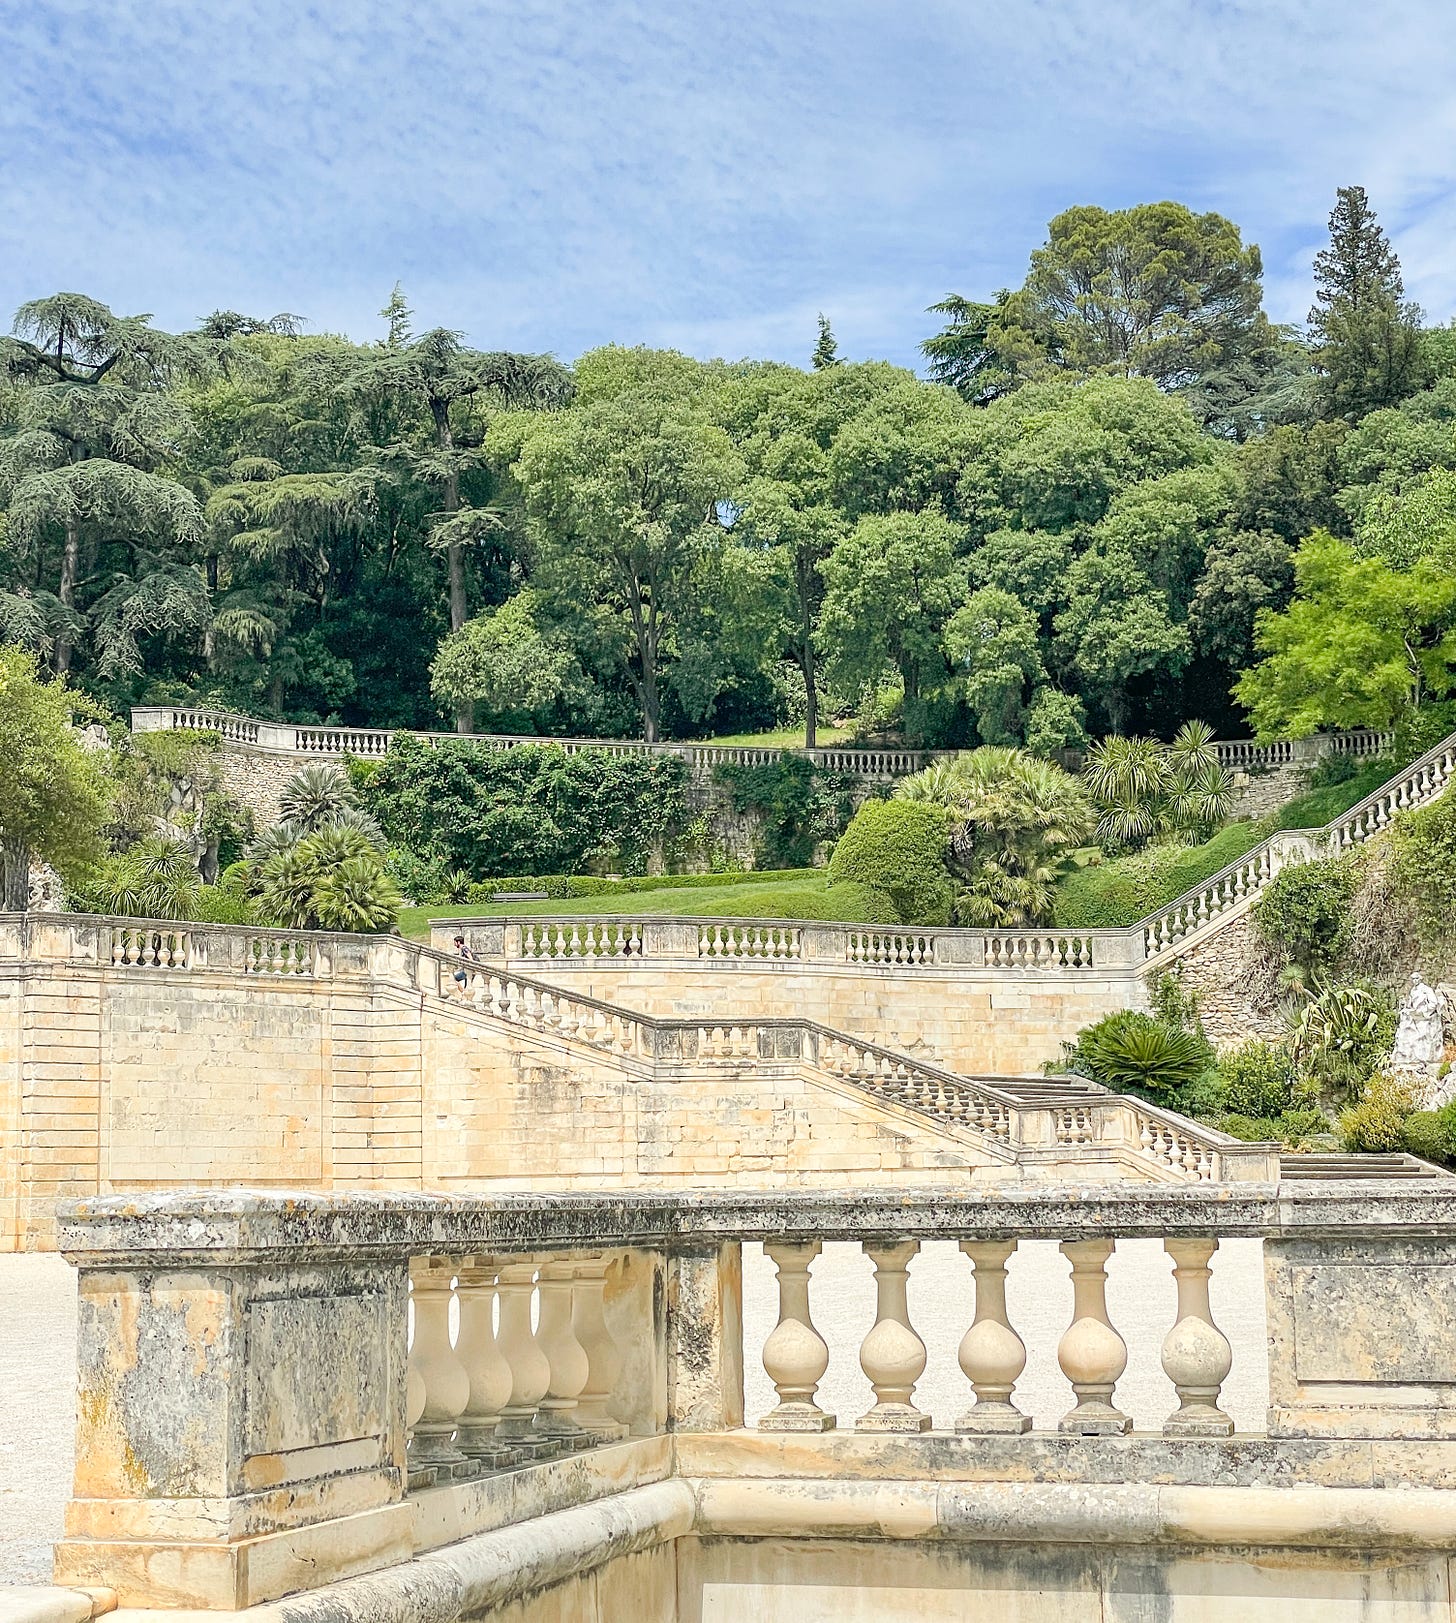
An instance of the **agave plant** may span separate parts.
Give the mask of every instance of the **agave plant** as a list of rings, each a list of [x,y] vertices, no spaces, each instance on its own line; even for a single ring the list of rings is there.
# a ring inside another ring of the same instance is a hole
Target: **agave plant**
[[[1305,1065],[1324,1056],[1353,1057],[1372,1044],[1378,1032],[1380,1009],[1378,1002],[1368,990],[1356,985],[1316,984],[1315,991],[1306,993],[1306,1000],[1295,1019],[1291,1048],[1296,1062]]]

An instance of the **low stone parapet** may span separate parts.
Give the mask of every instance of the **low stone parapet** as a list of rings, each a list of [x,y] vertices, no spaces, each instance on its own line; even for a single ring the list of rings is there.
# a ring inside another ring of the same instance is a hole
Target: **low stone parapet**
[[[62,1249],[79,1270],[77,1470],[57,1582],[116,1591],[123,1607],[237,1609],[324,1587],[319,1617],[488,1617],[552,1594],[657,1551],[668,1594],[702,1580],[747,1585],[800,1562],[783,1541],[831,1541],[843,1550],[840,1585],[869,1582],[863,1540],[929,1550],[1004,1543],[1044,1550],[1046,1591],[1064,1587],[1059,1546],[1157,1550],[1170,1571],[1197,1549],[1259,1564],[1261,1550],[1346,1579],[1369,1562],[1456,1551],[1449,1484],[1456,1460],[1456,1214],[1435,1192],[1251,1185],[1239,1190],[1007,1189],[983,1194],[499,1197],[273,1195],[243,1191],[76,1203],[63,1214]],[[1068,1265],[1071,1303],[1055,1355],[1068,1384],[1067,1409],[1054,1431],[1033,1431],[1015,1395],[1026,1352],[1002,1289],[1008,1257],[1025,1240],[1056,1240]],[[1158,1356],[1169,1385],[1166,1419],[1139,1433],[1117,1405],[1128,1342],[1106,1307],[1105,1265],[1121,1239],[1160,1238],[1172,1271]],[[1237,1434],[1219,1402],[1232,1354],[1210,1308],[1209,1279],[1223,1238],[1259,1238],[1265,1250],[1270,1405],[1267,1429]],[[964,1409],[932,1417],[915,1400],[926,1357],[904,1291],[921,1242],[955,1239],[965,1255]],[[823,1244],[859,1244],[875,1270],[875,1312],[851,1325],[814,1301],[813,1264]],[[759,1241],[778,1267],[780,1311],[763,1347],[744,1344],[741,1247]],[[862,1413],[832,1416],[816,1400],[831,1349],[856,1350],[866,1386]],[[778,1404],[745,1424],[744,1367],[760,1358]],[[720,1571],[709,1552],[720,1539],[759,1545]]]

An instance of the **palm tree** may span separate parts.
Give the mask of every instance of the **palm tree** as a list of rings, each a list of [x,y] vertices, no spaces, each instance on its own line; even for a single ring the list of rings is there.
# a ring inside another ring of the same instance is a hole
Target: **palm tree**
[[[1056,880],[1091,835],[1095,813],[1085,791],[1076,779],[1055,764],[1013,748],[986,746],[903,780],[895,792],[898,798],[935,802],[951,810],[946,862],[958,887],[955,916],[965,923],[994,927],[1013,927],[1046,919],[1051,913]]]

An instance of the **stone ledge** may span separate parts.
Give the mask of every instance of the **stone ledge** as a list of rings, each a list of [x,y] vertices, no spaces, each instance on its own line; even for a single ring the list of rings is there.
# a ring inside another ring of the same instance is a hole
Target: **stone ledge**
[[[937,1429],[912,1437],[882,1437],[846,1430],[811,1435],[762,1432],[751,1427],[732,1431],[678,1435],[675,1439],[676,1470],[686,1479],[772,1480],[783,1478],[822,1482],[878,1479],[886,1482],[1061,1485],[1091,1489],[1104,1486],[1391,1489],[1412,1487],[1448,1491],[1456,1487],[1456,1442],[1342,1438],[1270,1438],[1262,1434],[1238,1434],[1225,1438],[1167,1437],[1157,1433],[1081,1437],[1054,1432],[965,1436]]]
[[[76,1588],[52,1586],[7,1586],[0,1589],[0,1623],[81,1623],[117,1609],[117,1597],[113,1590],[101,1588]]]

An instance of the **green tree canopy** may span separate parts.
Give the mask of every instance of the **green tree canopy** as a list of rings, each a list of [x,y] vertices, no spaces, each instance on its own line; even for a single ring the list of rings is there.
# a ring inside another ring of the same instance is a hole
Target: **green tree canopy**
[[[24,911],[28,904],[30,863],[39,858],[67,879],[77,877],[104,854],[102,835],[114,789],[107,770],[107,752],[86,747],[72,722],[78,713],[90,714],[92,710],[61,682],[42,679],[35,654],[15,646],[0,646],[0,796],[0,911]]]
[[[1255,641],[1264,659],[1243,674],[1234,690],[1260,738],[1307,736],[1323,728],[1388,727],[1428,695],[1442,696],[1456,686],[1456,576],[1424,558],[1407,570],[1396,569],[1379,557],[1361,557],[1350,544],[1320,530],[1304,541],[1295,557],[1296,596],[1284,613],[1260,612]]]
[[[827,588],[821,622],[821,639],[836,677],[851,689],[872,685],[893,668],[899,675],[904,688],[908,725],[913,725],[912,711],[924,694],[943,684],[948,675],[942,635],[947,622],[964,595],[965,571],[956,554],[962,532],[941,513],[928,511],[864,517],[837,545],[822,566]]]
[[[522,491],[537,556],[536,585],[561,619],[572,618],[589,656],[625,674],[637,699],[646,740],[659,739],[665,683],[683,649],[685,630],[699,605],[702,582],[723,537],[717,510],[742,481],[742,465],[725,431],[699,416],[694,398],[683,394],[681,357],[638,352],[636,386],[616,393],[593,389],[573,412],[548,415],[524,428],[512,469]]]
[[[1088,206],[1069,209],[1050,221],[1047,243],[1033,252],[1025,286],[984,305],[953,295],[932,309],[951,318],[946,328],[922,345],[934,377],[982,404],[1054,367],[1083,373],[1107,370],[1126,377],[1143,377],[1186,397],[1198,420],[1242,437],[1272,409],[1275,397],[1298,388],[1298,376],[1305,368],[1297,348],[1269,322],[1262,309],[1262,263],[1258,248],[1244,243],[1236,225],[1214,212],[1198,215],[1176,202],[1160,202],[1114,211]],[[1294,409],[1286,399],[1277,410]]]

